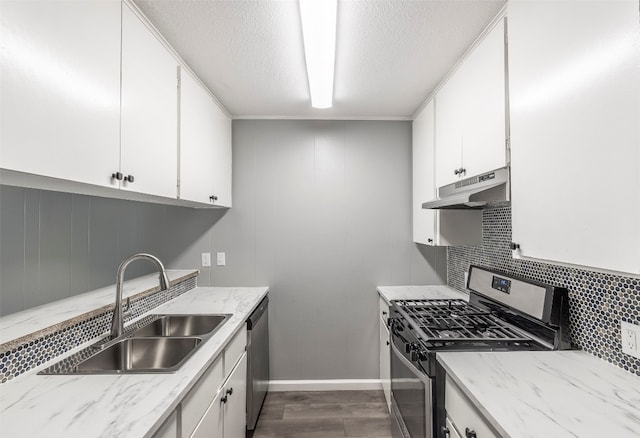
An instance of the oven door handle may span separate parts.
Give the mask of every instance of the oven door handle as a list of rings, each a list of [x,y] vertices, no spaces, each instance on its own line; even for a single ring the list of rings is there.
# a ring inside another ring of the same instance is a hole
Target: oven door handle
[[[430,385],[430,378],[418,369],[412,362],[405,358],[396,346],[394,342],[391,342],[392,351],[395,355],[406,367],[410,369],[412,373],[416,376],[416,378],[426,385]]]

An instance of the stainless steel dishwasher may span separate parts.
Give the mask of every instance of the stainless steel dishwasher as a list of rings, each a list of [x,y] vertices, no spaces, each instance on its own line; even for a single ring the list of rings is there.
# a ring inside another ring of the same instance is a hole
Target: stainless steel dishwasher
[[[259,414],[268,390],[269,380],[269,346],[268,323],[268,297],[265,297],[252,314],[247,321],[247,430],[254,430],[256,425]]]

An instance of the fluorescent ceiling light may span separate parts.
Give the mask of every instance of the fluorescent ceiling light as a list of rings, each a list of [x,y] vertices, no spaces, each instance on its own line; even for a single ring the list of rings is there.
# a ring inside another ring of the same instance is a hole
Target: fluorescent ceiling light
[[[308,79],[313,108],[328,108],[332,106],[335,58],[337,10],[337,0],[299,0],[302,27]]]

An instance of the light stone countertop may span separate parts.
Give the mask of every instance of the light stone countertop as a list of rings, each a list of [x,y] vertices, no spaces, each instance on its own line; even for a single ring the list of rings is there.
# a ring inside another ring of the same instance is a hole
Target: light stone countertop
[[[226,344],[240,328],[268,291],[268,287],[204,287],[194,289],[153,310],[148,314],[163,313],[229,313],[234,315],[194,353],[176,373],[170,374],[90,375],[35,375],[39,371],[67,355],[49,362],[12,381],[3,384],[0,393],[0,437],[101,437],[136,438],[152,436],[208,367],[223,350]]]
[[[87,319],[92,314],[98,314],[109,309],[103,307],[113,308],[115,300],[116,284],[105,287],[43,305],[34,308],[0,317],[0,344],[4,344],[34,333],[47,329],[51,332],[57,330],[57,326],[67,321],[76,319],[81,320]],[[149,293],[159,290],[158,274],[154,273],[125,281],[123,289],[123,298],[129,297],[140,294]],[[172,285],[198,275],[198,270],[166,270],[167,274]]]
[[[389,304],[391,300],[406,299],[463,299],[468,302],[469,296],[466,294],[446,285],[428,285],[424,286],[378,286],[377,289],[381,297]]]
[[[437,358],[447,372],[476,406],[485,418],[503,437],[518,438],[601,438],[605,437],[626,438],[640,438],[640,378],[585,352],[575,351],[512,352],[462,352],[438,353]]]

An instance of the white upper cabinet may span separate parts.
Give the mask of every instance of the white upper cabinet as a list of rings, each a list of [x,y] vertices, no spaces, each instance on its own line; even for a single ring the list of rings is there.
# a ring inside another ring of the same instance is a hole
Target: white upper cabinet
[[[149,194],[173,198],[177,197],[177,117],[178,112],[177,93],[177,61],[138,17],[124,3],[122,11],[122,65],[121,172],[125,179],[122,183],[122,189]],[[130,176],[134,178],[133,182],[127,182]]]
[[[84,2],[72,1],[3,1],[0,14],[2,47],[1,54],[0,168],[102,186],[112,186],[111,174],[119,168],[120,62],[121,3],[117,1]]]
[[[219,206],[231,207],[231,120],[218,106],[212,97],[186,70],[182,69],[180,83],[180,167],[179,174],[180,184],[179,195],[180,199],[202,203],[208,203]]]
[[[435,244],[435,211],[422,209],[422,203],[436,198],[434,171],[435,133],[434,102],[432,99],[413,121],[413,141],[412,150],[413,182],[413,242],[429,245]]]
[[[510,99],[511,114],[512,198],[513,241],[521,246],[515,256],[559,262],[640,275],[640,25],[638,1],[610,1],[547,2],[519,1],[511,3],[508,13]]]
[[[432,200],[436,197],[434,157],[435,147],[435,108],[439,103],[431,100],[413,121],[413,238],[414,242],[429,245],[445,246],[462,245],[473,245],[480,244],[482,239],[482,211],[458,210],[434,210],[422,208],[422,202]]]
[[[466,177],[474,176],[506,165],[506,120],[505,75],[505,47],[504,20],[500,21],[470,53],[436,95],[436,186],[440,187]]]

